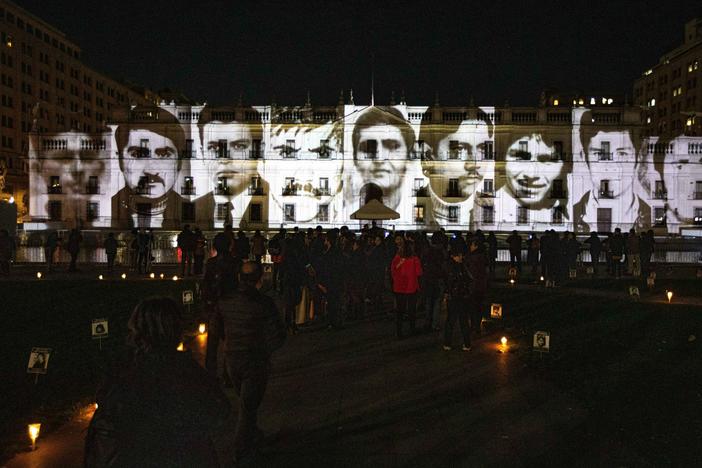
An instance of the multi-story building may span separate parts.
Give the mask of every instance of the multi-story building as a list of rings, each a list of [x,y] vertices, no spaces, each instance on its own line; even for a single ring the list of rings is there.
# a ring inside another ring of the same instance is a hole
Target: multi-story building
[[[107,77],[84,64],[81,58],[81,49],[60,31],[9,1],[0,0],[0,166],[5,168],[4,187],[0,187],[0,197],[7,199],[11,197],[17,204],[19,217],[28,214],[28,173],[27,156],[29,131],[41,134],[68,131],[101,132],[115,109],[133,104],[145,104],[158,101],[150,91],[135,89]]]
[[[647,109],[646,120],[648,134],[666,138],[682,134],[696,136],[702,135],[702,18],[697,18],[685,23],[683,44],[662,56],[658,64],[647,70],[634,83],[634,103]]]
[[[552,97],[531,108],[472,106],[458,107],[394,105],[386,106],[361,106],[341,101],[335,106],[264,106],[221,108],[172,104],[121,110],[102,132],[31,133],[29,143],[31,202],[28,229],[74,227],[124,229],[138,225],[177,230],[186,222],[208,230],[227,224],[250,229],[278,228],[282,225],[315,226],[359,226],[350,215],[371,199],[379,199],[401,216],[391,223],[398,229],[465,229],[542,231],[546,229],[583,231],[639,228],[678,233],[702,222],[702,138],[683,135],[665,140],[645,136],[644,111],[606,96],[582,96],[566,103]]]

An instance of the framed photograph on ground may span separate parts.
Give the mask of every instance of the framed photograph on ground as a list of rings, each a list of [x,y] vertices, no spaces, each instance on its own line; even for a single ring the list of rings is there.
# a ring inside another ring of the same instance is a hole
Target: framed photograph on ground
[[[502,306],[501,304],[493,303],[492,305],[491,303],[490,313],[490,317],[494,319],[502,319]]]
[[[105,318],[98,319],[93,319],[91,326],[91,334],[93,339],[100,339],[105,338],[109,335],[108,320]]]
[[[46,374],[50,357],[52,351],[51,348],[32,348],[29,359],[28,363],[27,372],[33,374]]]
[[[541,352],[549,352],[550,348],[550,333],[543,331],[536,331],[533,336],[533,350]]]

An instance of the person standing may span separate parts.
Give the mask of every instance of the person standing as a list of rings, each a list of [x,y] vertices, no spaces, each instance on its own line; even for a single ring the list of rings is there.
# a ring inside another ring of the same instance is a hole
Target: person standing
[[[322,302],[326,304],[327,326],[331,329],[336,329],[341,328],[342,324],[341,309],[341,300],[343,293],[344,280],[343,259],[338,249],[335,245],[335,240],[330,232],[323,236],[323,250],[312,264],[316,273],[316,287],[322,298]]]
[[[229,400],[214,380],[195,362],[190,353],[178,352],[177,347],[182,338],[182,328],[178,305],[170,298],[156,297],[143,300],[135,308],[127,324],[128,334],[127,339],[132,355],[130,362],[111,374],[97,392],[97,404],[85,437],[84,467],[124,466],[215,467],[220,466],[212,435],[221,430],[231,411]]]
[[[237,235],[235,242],[235,256],[239,258],[239,261],[243,262],[249,260],[249,256],[251,252],[250,242],[246,235],[244,231],[240,230]]]
[[[203,272],[203,266],[206,253],[206,249],[207,241],[199,227],[196,227],[193,233],[194,249],[194,275],[201,275]]]
[[[531,268],[531,274],[536,275],[539,263],[540,245],[539,239],[533,231],[529,236],[527,243],[527,263]]]
[[[593,270],[593,274],[596,276],[598,273],[598,269],[599,259],[602,249],[602,244],[596,232],[592,231],[589,238],[583,242],[589,244],[589,250],[591,258],[591,266]]]
[[[391,263],[391,273],[393,288],[396,300],[396,331],[398,339],[403,339],[403,321],[406,316],[409,323],[409,328],[410,334],[415,334],[416,324],[416,308],[417,293],[419,289],[419,277],[423,274],[420,259],[415,255],[412,243],[408,242],[402,242],[399,246],[396,254]]]
[[[497,243],[497,239],[494,232],[490,232],[487,237],[488,251],[489,272],[491,277],[494,278],[495,274],[495,270],[498,253]]]
[[[109,233],[103,244],[105,251],[107,259],[107,267],[109,273],[113,272],[115,260],[117,252],[117,241],[113,233]]]
[[[142,227],[138,232],[136,237],[137,247],[137,269],[138,273],[144,273],[148,272],[148,268],[150,252],[150,237]]]
[[[12,239],[6,229],[0,229],[0,274],[4,275],[9,276],[10,272],[10,267],[12,252]]]
[[[273,236],[268,244],[268,252],[271,258],[272,266],[272,285],[274,291],[282,291],[280,278],[281,264],[283,260],[282,251],[283,253],[286,232],[281,227],[280,231]]]
[[[53,271],[54,259],[56,251],[59,245],[59,239],[58,234],[55,230],[51,230],[48,235],[46,240],[45,247],[45,260],[47,265],[47,269],[49,272]]]
[[[522,239],[516,230],[513,230],[511,235],[506,239],[508,245],[510,257],[510,266],[516,267],[518,272],[521,272],[521,259]]]
[[[251,243],[251,252],[254,257],[255,261],[260,263],[266,251],[266,239],[262,234],[260,230],[256,230],[252,238]]]
[[[466,260],[470,274],[472,278],[470,300],[471,309],[470,324],[471,331],[479,336],[481,333],[481,325],[484,313],[484,303],[488,288],[488,279],[486,269],[487,260],[477,240],[473,240],[469,245],[469,252]]]
[[[239,462],[253,452],[257,444],[264,437],[257,425],[257,412],[264,395],[270,371],[270,361],[272,353],[283,345],[286,335],[284,325],[273,300],[260,292],[262,285],[262,268],[259,263],[246,261],[242,264],[239,274],[239,287],[230,298],[220,301],[220,312],[223,318],[225,341],[225,358],[229,375],[239,398],[239,410],[234,439],[235,461]]]
[[[640,246],[639,237],[636,233],[635,229],[631,228],[628,236],[626,240],[627,262],[629,274],[637,278],[641,276],[641,267]]]
[[[382,309],[387,265],[387,252],[384,242],[384,237],[381,233],[371,237],[372,243],[366,252],[367,279],[366,286],[365,300],[371,310],[375,313],[385,313]]]
[[[616,279],[620,279],[622,276],[622,258],[624,254],[625,244],[620,228],[616,228],[614,234],[610,237],[608,245],[611,257],[612,267],[612,273]]]
[[[471,347],[470,332],[468,318],[468,312],[470,309],[470,290],[472,279],[468,266],[464,261],[464,255],[462,250],[456,249],[452,249],[450,253],[450,259],[448,263],[446,297],[447,295],[447,318],[444,331],[444,340],[443,349],[449,352],[452,348],[452,338],[455,322],[458,321],[461,330],[463,341],[462,351],[470,351]]]
[[[650,270],[651,256],[653,255],[655,247],[655,242],[654,235],[652,230],[648,230],[646,233],[642,233],[640,243],[641,269],[643,275],[647,276],[650,274]]]
[[[422,267],[423,273],[422,278],[424,306],[426,317],[424,331],[428,332],[432,330],[437,331],[440,329],[440,314],[441,304],[445,290],[446,272],[446,254],[440,244],[440,240],[438,235],[434,233],[431,240],[431,244],[426,250],[422,258]]]
[[[70,257],[69,272],[76,272],[77,270],[76,265],[81,243],[83,239],[81,234],[79,230],[74,228],[70,231],[67,247]]]
[[[183,229],[178,235],[177,240],[177,245],[181,252],[181,276],[185,276],[188,274],[192,274],[194,249],[195,245],[194,235],[190,229],[190,226],[186,224]]]

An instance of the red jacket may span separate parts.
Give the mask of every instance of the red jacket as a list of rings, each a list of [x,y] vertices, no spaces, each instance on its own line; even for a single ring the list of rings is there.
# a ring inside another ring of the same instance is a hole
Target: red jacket
[[[421,262],[417,256],[405,258],[396,255],[393,259],[391,265],[391,273],[393,285],[393,292],[405,294],[415,294],[419,289],[419,284],[418,279],[422,274]]]

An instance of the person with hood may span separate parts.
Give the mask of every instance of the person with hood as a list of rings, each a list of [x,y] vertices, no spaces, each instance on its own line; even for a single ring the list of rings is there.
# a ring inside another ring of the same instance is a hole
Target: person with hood
[[[134,309],[128,323],[128,340],[133,356],[128,362],[110,375],[98,391],[96,410],[90,422],[85,440],[84,467],[124,466],[213,467],[220,466],[211,435],[222,426],[231,411],[230,403],[213,378],[195,362],[190,353],[178,352],[177,348],[182,339],[182,328],[178,306],[173,300],[161,296],[142,300]]]

